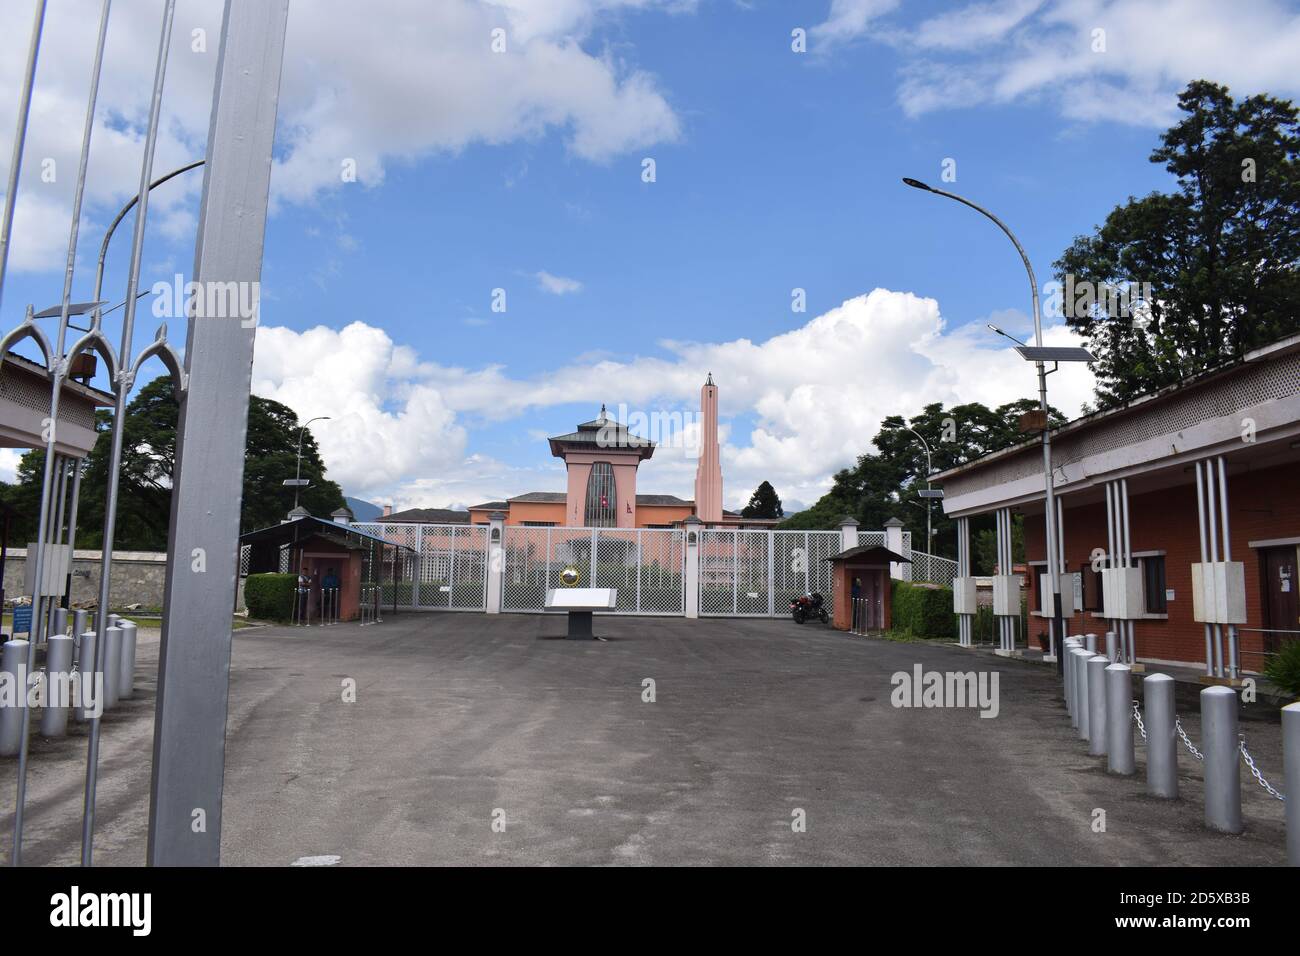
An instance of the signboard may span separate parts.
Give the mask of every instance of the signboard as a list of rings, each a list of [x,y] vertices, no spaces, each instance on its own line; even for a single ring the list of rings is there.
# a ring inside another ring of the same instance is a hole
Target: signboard
[[[30,634],[32,621],[32,607],[28,605],[26,606],[14,606],[12,613],[12,629],[13,633],[24,632]]]

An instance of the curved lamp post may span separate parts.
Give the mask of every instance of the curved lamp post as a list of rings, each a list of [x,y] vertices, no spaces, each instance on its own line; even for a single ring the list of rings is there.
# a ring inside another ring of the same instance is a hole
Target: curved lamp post
[[[285,485],[292,483],[295,489],[294,504],[294,509],[298,509],[299,499],[299,491],[305,483],[301,476],[301,448],[304,432],[311,423],[318,420],[329,420],[331,416],[317,416],[303,423],[300,428],[297,445],[297,461],[295,477],[292,481],[286,480]]]
[[[1034,347],[1022,346],[1017,349],[1023,357],[1035,362],[1038,378],[1040,407],[1045,419],[1048,413],[1045,360],[1060,361],[1092,360],[1084,349],[1050,350],[1043,348],[1039,291],[1031,262],[1023,247],[1008,227],[990,211],[959,195],[933,187],[914,179],[904,177],[903,182],[908,186],[952,199],[975,210],[994,222],[1012,242],[1023,261],[1030,283],[1034,326]],[[1041,437],[1045,483],[1045,509],[1046,553],[1049,577],[1053,651],[1057,646],[1058,632],[1063,638],[1064,624],[1061,615],[1059,576],[1055,498],[1050,439],[1050,432],[1045,421]],[[1062,667],[1061,654],[1057,654],[1058,671]]]

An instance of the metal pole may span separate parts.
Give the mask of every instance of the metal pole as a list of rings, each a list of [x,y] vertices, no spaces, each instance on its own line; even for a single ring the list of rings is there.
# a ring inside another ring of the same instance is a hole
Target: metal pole
[[[1285,809],[1287,848],[1289,865],[1293,867],[1300,866],[1300,702],[1287,705],[1281,710],[1283,736],[1285,793],[1289,794]]]
[[[1243,832],[1241,800],[1237,699],[1236,693],[1228,687],[1212,686],[1200,691],[1205,785],[1205,825],[1210,829],[1233,834]]]
[[[1223,556],[1224,562],[1232,562],[1231,551],[1228,489],[1224,456],[1220,455],[1217,459],[1219,480],[1219,498],[1222,524]],[[1228,675],[1232,680],[1238,677],[1238,659],[1237,628],[1235,624],[1230,624],[1227,629],[1228,633]]]
[[[1089,730],[1090,724],[1090,697],[1088,681],[1089,676],[1088,663],[1091,656],[1085,648],[1080,647],[1073,652],[1075,656],[1074,665],[1076,677],[1076,693],[1075,724],[1080,739],[1088,740],[1090,736]]]
[[[1104,756],[1107,751],[1107,724],[1105,682],[1105,669],[1110,663],[1104,656],[1096,655],[1088,658],[1086,662],[1089,703],[1088,707],[1089,719],[1088,725],[1089,731],[1089,756]]]
[[[1175,707],[1175,680],[1167,674],[1151,674],[1143,680],[1147,743],[1147,793],[1152,796],[1173,799],[1178,797],[1176,720]]]
[[[1108,762],[1108,772],[1123,775],[1132,775],[1135,771],[1135,758],[1131,712],[1132,691],[1131,682],[1131,668],[1124,664],[1111,664],[1106,667],[1107,750]]]
[[[1206,562],[1208,556],[1206,522],[1206,509],[1202,463],[1198,460],[1195,464],[1198,512],[1198,521],[1200,536],[1200,555],[1202,564]],[[1204,627],[1206,654],[1206,676],[1213,676],[1213,646],[1211,625],[1207,622]]]
[[[147,216],[148,199],[171,33],[175,9],[175,0],[165,0],[140,180],[123,318],[121,345],[118,354],[119,370],[115,388],[115,407],[105,500],[105,515],[101,562],[101,575],[97,619],[97,639],[94,646],[96,672],[104,672],[107,658],[106,617],[110,596],[112,554],[124,432],[126,397],[131,388],[130,371],[133,330]],[[94,817],[100,728],[99,717],[91,717],[90,722],[82,834],[82,864],[89,867],[93,862]],[[105,672],[105,684],[110,681]]]
[[[46,5],[45,0],[37,0],[28,51],[28,59],[19,101],[17,127],[13,144],[2,224],[0,224],[0,302],[2,300],[11,232],[15,209],[29,115]]]
[[[75,185],[59,323],[54,353],[51,357],[51,392],[49,406],[49,429],[46,439],[41,503],[36,540],[36,554],[27,556],[33,563],[33,632],[29,652],[28,668],[34,667],[36,647],[40,639],[42,626],[40,613],[45,573],[46,539],[52,494],[59,494],[54,528],[50,538],[57,543],[60,539],[65,497],[64,478],[66,471],[60,460],[59,476],[51,487],[52,469],[57,457],[57,429],[62,390],[69,366],[65,351],[72,285],[91,138],[109,14],[109,0],[103,0],[84,124],[77,180]],[[11,861],[15,866],[20,865],[26,796],[29,713],[24,708],[19,760],[13,838],[14,843]],[[16,159],[11,171],[10,201],[16,196],[16,177],[21,158],[21,142],[24,137],[36,56],[45,4],[42,0],[38,5],[28,76],[25,81],[23,114],[20,119],[19,142],[15,143]],[[13,207],[7,201],[4,231],[5,251],[0,257],[0,288],[3,284],[3,271]]]
[[[148,860],[151,865],[216,865],[220,859],[222,787],[231,644],[230,599],[238,572],[238,543],[245,439],[255,329],[239,321],[189,316],[185,356],[189,386],[179,421],[166,580],[150,794]],[[226,0],[218,64],[194,274],[196,282],[260,281],[273,140],[289,0]],[[192,572],[192,548],[202,548],[207,557],[205,574]],[[204,811],[205,831],[194,830],[195,810]]]

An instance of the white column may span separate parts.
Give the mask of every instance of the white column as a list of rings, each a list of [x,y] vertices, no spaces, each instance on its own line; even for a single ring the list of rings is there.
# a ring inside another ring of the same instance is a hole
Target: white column
[[[502,605],[505,560],[504,539],[505,515],[501,512],[493,512],[489,517],[486,613],[493,614],[500,613]]]
[[[903,533],[904,525],[900,520],[892,517],[885,522],[886,548],[897,554],[904,554],[903,547]],[[910,580],[910,569],[905,565],[895,562],[890,563],[890,576],[895,579]]]
[[[689,516],[685,522],[686,533],[684,578],[685,598],[685,617],[693,619],[699,617],[699,559],[700,533],[704,524],[694,516]]]
[[[858,546],[858,531],[859,523],[852,516],[846,516],[841,519],[840,528],[841,539],[840,546],[840,551],[845,551]],[[901,533],[900,535],[900,548],[901,546]]]

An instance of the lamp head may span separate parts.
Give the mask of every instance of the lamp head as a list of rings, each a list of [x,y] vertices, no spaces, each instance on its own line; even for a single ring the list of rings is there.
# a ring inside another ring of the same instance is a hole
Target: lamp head
[[[908,186],[925,191],[933,191],[928,185],[918,180],[911,178],[905,177],[901,180]]]

